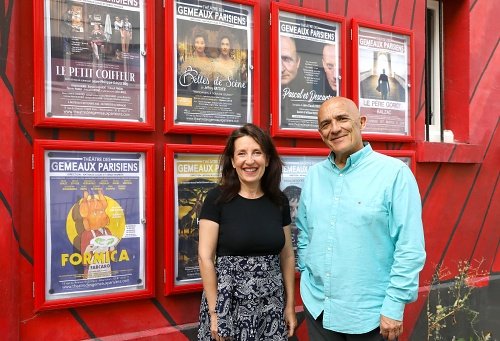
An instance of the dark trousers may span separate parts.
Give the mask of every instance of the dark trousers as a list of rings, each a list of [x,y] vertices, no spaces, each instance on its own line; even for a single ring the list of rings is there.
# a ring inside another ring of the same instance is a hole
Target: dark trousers
[[[361,334],[349,334],[341,333],[329,330],[324,328],[322,324],[323,313],[320,314],[317,319],[314,319],[304,305],[304,310],[308,329],[309,339],[316,341],[383,341],[384,339],[380,334],[379,327],[367,333]]]

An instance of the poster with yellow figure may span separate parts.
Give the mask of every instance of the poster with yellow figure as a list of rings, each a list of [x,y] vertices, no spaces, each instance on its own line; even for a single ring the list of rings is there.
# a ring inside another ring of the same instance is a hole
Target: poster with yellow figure
[[[84,295],[98,290],[102,292],[135,290],[144,287],[144,213],[144,155],[140,153],[70,152],[51,152],[46,155],[47,160],[45,173],[48,190],[46,194],[48,228],[47,232],[46,270],[47,294],[48,298],[74,297],[75,294]]]
[[[217,185],[220,176],[219,165],[219,156],[215,155],[181,154],[177,154],[174,161],[175,177],[175,197],[177,205],[175,212],[176,212],[176,255],[175,284],[200,281],[200,275],[198,263],[198,233],[199,217],[203,202],[209,190],[213,188]]]

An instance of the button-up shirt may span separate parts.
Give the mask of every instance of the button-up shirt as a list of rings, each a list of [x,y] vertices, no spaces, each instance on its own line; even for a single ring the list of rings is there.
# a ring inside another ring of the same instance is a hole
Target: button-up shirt
[[[323,327],[340,333],[357,334],[368,332],[380,325],[380,315],[402,321],[405,304],[416,300],[418,291],[418,275],[425,261],[424,241],[421,214],[421,201],[416,181],[410,169],[400,160],[373,151],[367,143],[364,148],[349,157],[344,168],[340,169],[335,165],[333,153],[325,160],[311,167],[304,181],[296,222],[299,231],[297,248],[299,269],[301,273],[300,290],[303,303],[315,319],[323,312]]]

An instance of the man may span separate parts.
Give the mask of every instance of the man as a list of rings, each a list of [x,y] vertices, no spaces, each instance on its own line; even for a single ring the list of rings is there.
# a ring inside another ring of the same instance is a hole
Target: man
[[[280,36],[281,54],[281,83],[282,87],[290,87],[292,81],[296,78],[300,65],[300,57],[297,53],[296,46],[294,39],[286,36]]]
[[[388,76],[385,73],[385,69],[383,69],[382,72],[383,73],[379,75],[378,81],[377,90],[381,92],[382,101],[383,100],[387,100],[388,93],[390,93],[390,89]]]
[[[298,231],[295,223],[296,219],[299,201],[300,200],[301,188],[295,185],[291,185],[286,187],[283,191],[289,201],[291,220],[291,224],[290,224],[292,235],[292,243],[295,255],[295,262],[296,268],[298,268],[297,264],[297,239]]]
[[[324,92],[325,95],[333,96],[337,96],[337,62],[336,49],[335,45],[329,44],[325,44],[323,49],[322,60],[322,65],[325,73]]]
[[[418,275],[424,264],[425,256],[420,197],[415,179],[411,171],[402,161],[374,152],[369,144],[363,142],[361,132],[366,124],[366,117],[362,116],[353,101],[343,97],[332,97],[321,105],[318,114],[318,129],[324,143],[330,148],[331,152],[327,159],[311,166],[303,184],[296,223],[299,231],[298,246],[299,270],[301,274],[300,292],[304,303],[310,339],[315,341],[328,340],[397,340],[403,330],[403,313],[405,305],[417,299]]]

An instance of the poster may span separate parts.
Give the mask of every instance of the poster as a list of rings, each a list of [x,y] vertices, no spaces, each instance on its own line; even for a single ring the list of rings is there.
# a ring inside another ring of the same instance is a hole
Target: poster
[[[76,0],[65,2],[53,0],[45,0],[45,11],[46,15],[45,26],[45,116],[52,118],[72,118],[127,122],[145,122],[146,116],[145,55],[145,15],[144,0]]]
[[[341,95],[340,73],[340,23],[279,11],[279,55],[280,113],[279,125],[281,129],[296,129],[317,131],[317,113],[320,105],[326,100],[333,96]]]
[[[186,284],[201,281],[201,277],[198,262],[198,245],[199,217],[203,202],[209,190],[213,188],[218,184],[220,176],[219,165],[219,155],[199,154],[176,154],[174,161],[174,179],[175,201],[176,205],[175,210],[175,236],[176,240],[175,245],[176,248],[175,253],[176,257],[175,266],[175,285]]]
[[[286,156],[282,155],[281,157],[284,163],[281,183],[280,187],[289,200],[290,210],[292,222],[291,221],[292,241],[295,257],[296,270],[298,271],[297,260],[297,242],[298,230],[295,221],[302,188],[305,177],[310,167],[318,162],[325,160],[326,156]]]
[[[174,4],[174,41],[176,53],[174,59],[174,123],[185,125],[202,125],[226,127],[236,127],[252,121],[252,77],[251,73],[252,63],[252,7],[233,3],[192,0],[176,0]]]
[[[367,116],[367,123],[363,133],[402,135],[409,135],[409,90],[408,86],[409,72],[409,37],[401,34],[364,27],[360,27],[358,35],[358,50],[359,108],[361,113]]]
[[[46,216],[45,235],[45,295],[48,300],[79,297],[100,294],[141,290],[145,288],[145,157],[145,153],[68,151],[45,151],[45,211]]]

